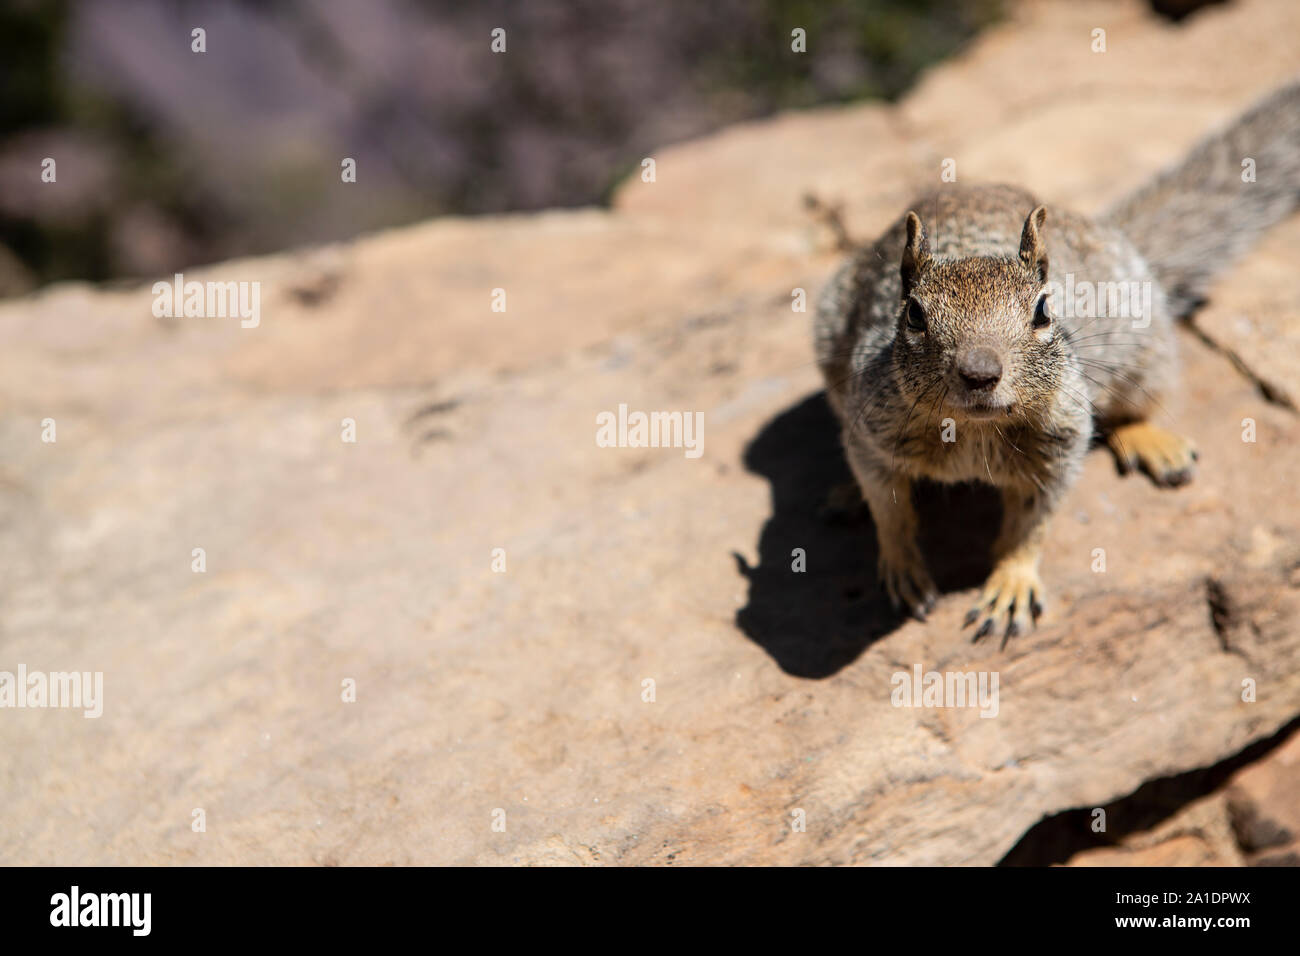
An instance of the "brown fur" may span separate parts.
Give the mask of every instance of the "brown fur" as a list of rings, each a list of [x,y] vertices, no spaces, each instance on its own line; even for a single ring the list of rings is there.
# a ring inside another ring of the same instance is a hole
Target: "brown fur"
[[[1198,145],[1184,160],[1117,203],[1096,221],[1039,202],[1013,186],[949,186],[919,199],[876,242],[852,255],[834,276],[819,302],[815,324],[816,348],[830,403],[842,421],[845,452],[876,523],[882,580],[892,600],[923,619],[937,597],[917,544],[911,485],[920,477],[944,482],[985,481],[1003,492],[1003,525],[993,548],[995,567],[968,618],[979,637],[1005,622],[1007,636],[1031,626],[1041,608],[1043,590],[1036,570],[1050,514],[1076,476],[1095,429],[1105,436],[1122,469],[1140,467],[1161,485],[1178,485],[1191,478],[1197,453],[1191,442],[1148,421],[1178,378],[1172,317],[1192,309],[1212,278],[1300,202],[1300,82],[1292,82]],[[1076,282],[1095,291],[1091,309],[1065,292]],[[1257,182],[1242,181],[1243,159],[1256,160]],[[1115,304],[1140,303],[1140,316],[1116,314]],[[1144,293],[1127,301],[1122,290]],[[1098,309],[1105,286],[1108,308]]]
[[[1025,191],[1009,186],[949,186],[919,199],[874,243],[856,252],[836,273],[819,302],[815,324],[816,349],[831,405],[842,421],[845,451],[877,527],[882,581],[893,601],[923,619],[937,597],[917,544],[911,485],[921,477],[942,482],[985,481],[1003,492],[1003,525],[993,548],[995,568],[967,619],[980,637],[1004,623],[1007,636],[1033,626],[1044,594],[1036,570],[1050,514],[1076,476],[1095,429],[1104,435],[1122,468],[1142,467],[1158,484],[1175,485],[1191,479],[1196,453],[1193,443],[1148,421],[1178,378],[1172,317],[1193,307],[1209,280],[1300,202],[1300,83],[1291,83],[1200,143],[1182,162],[1122,200],[1096,222],[1057,207],[1045,208]],[[1065,293],[1079,283],[1095,291],[1091,307]],[[1257,160],[1257,183],[1242,182],[1242,160]],[[1115,305],[1140,304],[1140,315],[1116,314]],[[1123,290],[1142,292],[1129,301]]]

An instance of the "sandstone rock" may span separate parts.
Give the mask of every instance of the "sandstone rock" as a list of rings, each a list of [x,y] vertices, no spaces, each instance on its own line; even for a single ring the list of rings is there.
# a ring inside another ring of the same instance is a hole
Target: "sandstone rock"
[[[1252,865],[1300,865],[1300,800],[1300,734],[1293,734],[1289,741],[1267,758],[1244,768],[1236,774],[1226,790],[1226,809],[1238,843]]]
[[[1164,787],[1164,794],[1147,787],[1111,808],[1109,824],[1118,824],[1122,835],[1111,844],[1075,853],[1067,863],[1073,866],[1183,866],[1300,865],[1300,813],[1295,796],[1300,790],[1300,733],[1293,732],[1268,753],[1239,767],[1219,786],[1166,816],[1161,813],[1166,797],[1193,792],[1206,782],[1207,773],[1191,774]],[[1144,817],[1154,817],[1160,821],[1151,826],[1133,828],[1132,821]],[[1213,768],[1207,776],[1217,776],[1220,768]]]
[[[1127,839],[1121,846],[1091,850],[1079,854],[1069,862],[1075,866],[1137,866],[1150,867],[1173,866],[1242,866],[1244,859],[1234,839],[1222,795],[1215,795],[1192,803],[1168,821],[1152,831],[1141,833]]]

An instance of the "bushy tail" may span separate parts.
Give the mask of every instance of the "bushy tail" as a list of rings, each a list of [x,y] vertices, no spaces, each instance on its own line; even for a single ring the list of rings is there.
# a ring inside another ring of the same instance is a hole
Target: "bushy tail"
[[[1181,161],[1111,207],[1102,217],[1122,230],[1152,266],[1167,293],[1173,314],[1184,317],[1202,300],[1211,280],[1241,256],[1266,230],[1287,216],[1300,202],[1300,78],[1275,91],[1223,129],[1205,138]],[[1247,177],[1247,159],[1254,160],[1254,182]]]

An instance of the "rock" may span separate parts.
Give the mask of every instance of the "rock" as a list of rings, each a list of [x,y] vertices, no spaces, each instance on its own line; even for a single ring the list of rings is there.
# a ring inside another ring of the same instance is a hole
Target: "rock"
[[[1275,229],[1247,255],[1218,295],[1193,317],[1193,327],[1237,366],[1238,370],[1257,383],[1262,393],[1281,405],[1300,412],[1300,395],[1294,370],[1300,366],[1300,304],[1281,293],[1294,284],[1294,265],[1292,252],[1300,241],[1300,219],[1293,218]]]
[[[1300,805],[1295,797],[1300,791],[1300,733],[1296,733],[1269,757],[1239,771],[1226,790],[1225,804],[1237,841],[1251,865],[1300,865]]]
[[[1192,800],[1155,825],[1126,832],[1112,845],[1081,851],[1068,860],[1070,866],[1293,866],[1300,865],[1300,813],[1294,797],[1300,785],[1300,732],[1293,731],[1267,754],[1235,770],[1226,781],[1201,798]],[[1110,821],[1125,826],[1126,817],[1161,816],[1161,797],[1154,791],[1122,801],[1118,821],[1113,807]],[[1168,791],[1193,793],[1206,775],[1192,773]]]
[[[851,509],[825,507],[847,475],[811,357],[809,315],[790,310],[796,289],[813,294],[837,261],[828,235],[804,210],[805,195],[844,205],[848,228],[863,237],[882,227],[950,155],[963,175],[1016,175],[1044,195],[1092,209],[1170,160],[1199,134],[1291,70],[1295,10],[1253,1],[1203,12],[1175,29],[1134,4],[1030,5],[891,109],[874,104],[775,118],[658,152],[656,184],[625,183],[611,209],[429,223],[326,248],[196,268],[186,279],[261,282],[262,321],[153,318],[150,285],[112,291],[68,284],[0,305],[0,522],[0,670],[103,671],[104,716],[34,708],[3,713],[0,859],[18,863],[993,864],[1042,819],[1065,810],[1109,805],[1150,780],[1216,764],[1276,732],[1300,713],[1300,514],[1292,477],[1300,470],[1300,417],[1264,394],[1209,335],[1184,334],[1187,396],[1169,412],[1201,445],[1202,471],[1188,488],[1160,492],[1094,453],[1053,530],[1043,573],[1053,597],[1041,629],[1006,646],[968,644],[959,629],[995,512],[978,489],[927,496],[925,542],[947,594],[928,625],[893,621],[874,590],[871,527]],[[620,406],[704,414],[703,455],[676,448],[599,448],[596,416]],[[997,711],[893,707],[891,695],[919,669],[998,676]],[[1265,281],[1259,302],[1286,308],[1295,282],[1268,262],[1295,252],[1294,218],[1269,241],[1283,244],[1223,279],[1215,303]],[[1239,787],[1234,818],[1258,857],[1292,821],[1264,808],[1259,781]],[[1225,859],[1219,837],[1192,836],[1165,859]],[[1087,23],[1111,22],[1111,54],[1089,55]],[[1067,130],[1111,131],[1102,141],[1051,135],[1051,115]],[[1023,85],[1024,62],[1069,63]],[[1294,382],[1294,363],[1259,373]],[[44,419],[57,422],[57,442],[41,442]]]
[[[1222,796],[1217,795],[1193,802],[1165,823],[1151,831],[1135,834],[1118,847],[1102,848],[1082,852],[1069,861],[1071,866],[1131,866],[1154,867],[1177,866],[1242,866],[1244,859],[1234,839]]]

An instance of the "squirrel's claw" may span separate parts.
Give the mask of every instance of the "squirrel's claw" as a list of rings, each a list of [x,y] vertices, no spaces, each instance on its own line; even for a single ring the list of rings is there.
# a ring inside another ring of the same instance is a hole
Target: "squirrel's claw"
[[[925,621],[929,612],[934,608],[938,598],[937,590],[919,555],[911,558],[894,561],[882,559],[879,565],[879,574],[894,610],[904,612],[919,621]]]
[[[1042,597],[1043,588],[1035,567],[1027,562],[1004,561],[996,567],[986,583],[979,598],[964,619],[963,628],[968,627],[977,621],[981,622],[973,634],[972,641],[978,641],[992,632],[1005,621],[1002,646],[1011,638],[1032,631],[1043,611]]]

